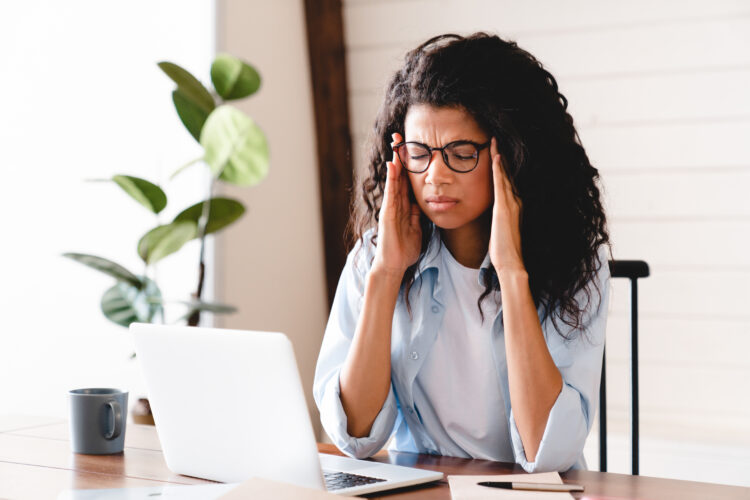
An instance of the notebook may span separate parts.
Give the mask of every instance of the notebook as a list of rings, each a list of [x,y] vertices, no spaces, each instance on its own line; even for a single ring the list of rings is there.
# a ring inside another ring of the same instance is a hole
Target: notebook
[[[558,472],[546,472],[544,473],[500,475],[455,475],[448,476],[452,500],[503,499],[510,500],[514,499],[523,500],[570,500],[574,497],[569,493],[531,491],[521,490],[492,489],[476,484],[482,481],[515,481],[531,483],[539,483],[562,484],[563,482]]]
[[[130,327],[134,340],[136,354],[144,376],[150,403],[167,466],[175,473],[227,483],[237,483],[257,477],[349,495],[356,495],[441,480],[443,473],[318,453],[314,435],[291,342],[280,333],[133,323]]]

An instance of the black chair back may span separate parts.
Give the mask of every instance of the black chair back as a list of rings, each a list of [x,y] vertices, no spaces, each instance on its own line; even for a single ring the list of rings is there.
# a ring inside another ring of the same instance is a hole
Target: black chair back
[[[650,275],[648,264],[644,261],[636,260],[611,260],[609,265],[612,278],[629,278],[631,286],[631,300],[630,304],[631,314],[630,324],[631,328],[631,457],[632,465],[631,470],[633,475],[639,475],[639,423],[638,374],[638,313],[637,282],[638,278],[644,278]],[[607,472],[607,446],[606,397],[606,350],[602,366],[600,393],[600,421],[599,432],[600,436],[599,447],[600,471]]]

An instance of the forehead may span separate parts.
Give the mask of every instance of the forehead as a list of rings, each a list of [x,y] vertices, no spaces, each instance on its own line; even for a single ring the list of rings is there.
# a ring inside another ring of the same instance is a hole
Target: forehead
[[[486,135],[472,115],[462,108],[456,107],[437,107],[426,104],[418,104],[410,107],[404,121],[405,137],[407,141],[414,140],[422,142],[439,143],[445,143],[461,139],[480,141],[486,140]]]

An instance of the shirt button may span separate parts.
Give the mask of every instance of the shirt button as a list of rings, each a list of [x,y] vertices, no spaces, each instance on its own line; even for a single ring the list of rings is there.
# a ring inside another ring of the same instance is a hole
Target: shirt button
[[[432,312],[434,313],[438,313],[439,311],[439,310],[438,306],[434,305],[431,308]]]
[[[412,360],[417,360],[419,356],[417,351],[413,351],[410,356]]]
[[[408,408],[408,412],[411,414],[415,413],[414,412],[413,408]]]

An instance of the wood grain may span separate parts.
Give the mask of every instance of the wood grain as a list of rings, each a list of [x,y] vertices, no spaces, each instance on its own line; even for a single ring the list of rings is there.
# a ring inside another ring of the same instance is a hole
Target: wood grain
[[[326,273],[329,307],[332,303],[337,284],[346,259],[346,251],[344,237],[349,214],[352,178],[351,143],[349,127],[348,92],[343,32],[342,9],[340,0],[305,0],[305,9],[315,114],[321,201],[322,210]]]
[[[139,425],[129,422],[126,428],[125,447],[161,451],[161,446],[155,426],[151,425]],[[69,439],[69,430],[67,421],[48,425],[38,426],[18,430],[9,432],[10,434],[22,436],[37,437],[68,441]]]
[[[129,488],[155,486],[165,483],[159,481],[97,473],[84,472],[67,469],[62,469],[4,462],[0,461],[0,498],[7,499],[55,499],[63,489],[86,489]]]
[[[0,432],[0,498],[53,498],[66,489],[116,488],[153,486],[166,483],[179,484],[195,484],[209,482],[203,480],[175,474],[168,470],[161,452],[153,449],[127,447],[121,454],[100,456],[75,454],[70,451],[65,424],[49,423],[32,430],[28,429],[11,432]],[[571,471],[561,474],[564,481],[582,484],[586,487],[585,495],[627,499],[659,498],[702,499],[750,499],[750,488],[587,471]],[[371,460],[405,466],[442,471],[446,475],[459,474],[477,475],[523,473],[522,469],[516,464],[438,456],[381,451]],[[451,499],[447,479],[436,483],[370,495],[367,498],[407,499]],[[135,444],[152,448],[158,444],[158,437],[151,426],[131,425],[127,431],[136,435]],[[318,444],[319,452],[341,454],[333,444]],[[12,420],[0,417],[0,428]]]

